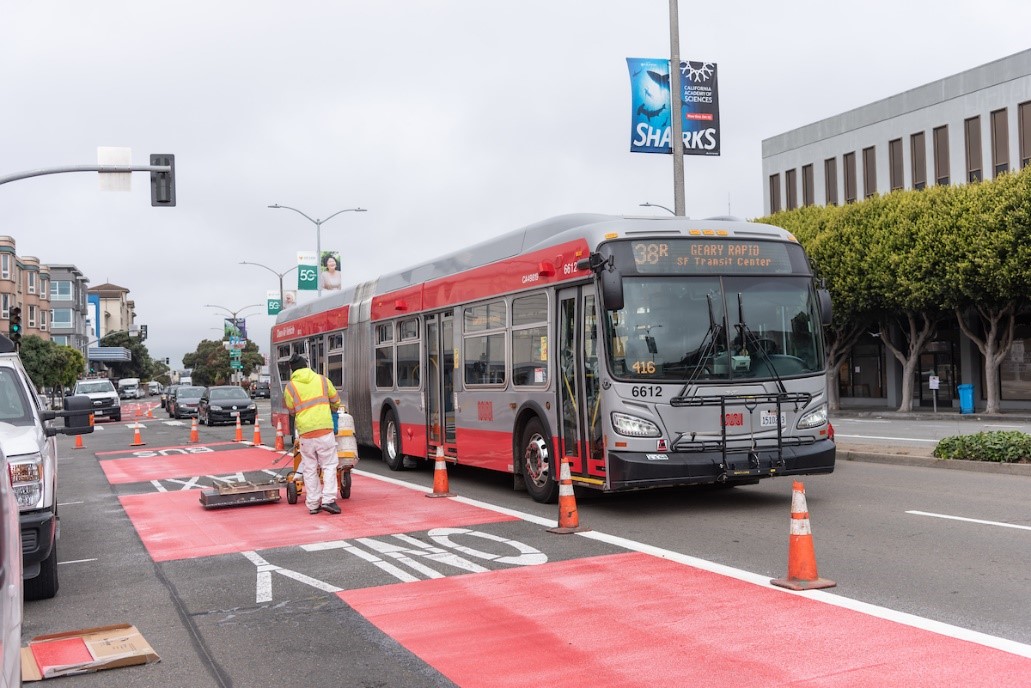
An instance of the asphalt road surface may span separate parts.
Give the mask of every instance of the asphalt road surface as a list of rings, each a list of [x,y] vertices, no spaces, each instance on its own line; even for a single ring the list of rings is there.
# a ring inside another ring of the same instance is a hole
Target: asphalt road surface
[[[198,489],[213,479],[267,481],[287,463],[275,452],[232,442],[235,427],[201,428],[201,443],[188,445],[189,420],[176,424],[161,417],[141,420],[144,447],[130,447],[134,432],[127,423],[103,425],[76,451],[70,438],[60,438],[60,591],[54,600],[26,602],[23,637],[113,623],[134,623],[162,658],[159,663],[59,679],[62,686],[310,686],[705,685],[785,685],[806,680],[818,685],[1026,685],[1031,672],[1031,515],[1026,477],[841,461],[835,474],[804,479],[819,575],[838,587],[794,595],[767,585],[786,574],[792,481],[777,479],[734,490],[680,489],[609,495],[577,491],[578,518],[591,532],[570,536],[547,533],[558,511],[512,489],[511,478],[461,466],[448,467],[452,499],[424,499],[434,480],[431,467],[393,473],[365,451],[342,516],[309,516],[303,505],[275,504],[208,511],[199,506]],[[913,435],[887,426],[878,436]]]

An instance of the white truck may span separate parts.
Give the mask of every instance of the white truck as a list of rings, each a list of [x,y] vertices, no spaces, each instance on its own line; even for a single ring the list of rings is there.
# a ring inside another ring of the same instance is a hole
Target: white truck
[[[123,378],[118,381],[118,390],[120,399],[136,399],[143,398],[144,392],[141,386],[139,378]]]

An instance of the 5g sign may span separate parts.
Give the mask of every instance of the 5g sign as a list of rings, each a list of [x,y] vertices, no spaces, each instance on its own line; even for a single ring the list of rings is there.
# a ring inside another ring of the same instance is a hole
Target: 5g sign
[[[318,287],[317,255],[313,252],[298,252],[298,290],[305,290],[316,291]]]

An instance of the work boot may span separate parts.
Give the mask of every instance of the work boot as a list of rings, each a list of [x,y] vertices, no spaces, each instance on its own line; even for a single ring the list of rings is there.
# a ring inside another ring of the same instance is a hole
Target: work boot
[[[331,514],[340,514],[341,510],[339,506],[334,502],[330,502],[328,503],[322,504],[321,509]]]

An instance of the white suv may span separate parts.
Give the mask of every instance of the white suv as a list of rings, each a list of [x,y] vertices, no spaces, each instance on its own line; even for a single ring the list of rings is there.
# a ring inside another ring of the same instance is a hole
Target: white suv
[[[58,588],[57,563],[58,520],[56,492],[57,486],[57,451],[55,438],[57,434],[84,434],[92,432],[92,404],[86,396],[65,397],[65,410],[61,412],[44,409],[13,345],[7,337],[0,335],[0,447],[6,456],[8,473],[20,513],[21,548],[23,559],[24,592],[27,599],[53,598]],[[65,428],[54,427],[51,422],[60,415],[65,418]]]
[[[74,395],[84,394],[90,398],[95,418],[109,417],[116,421],[121,421],[121,408],[119,394],[109,379],[98,378],[93,379],[80,380],[76,383],[73,391]]]

